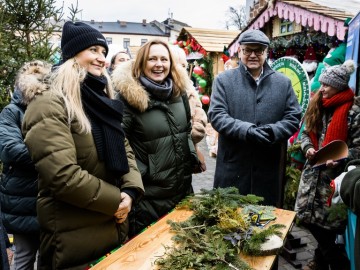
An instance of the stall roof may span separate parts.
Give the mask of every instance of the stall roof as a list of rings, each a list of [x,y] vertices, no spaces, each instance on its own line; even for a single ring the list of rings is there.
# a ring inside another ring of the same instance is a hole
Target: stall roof
[[[208,29],[198,28],[184,27],[181,31],[178,37],[178,40],[182,40],[185,35],[190,34],[196,41],[199,44],[208,52],[223,52],[224,46],[227,47],[230,42],[240,33],[240,30],[235,31],[233,30],[220,30]]]
[[[317,0],[277,0],[273,8],[264,7],[255,18],[250,21],[244,30],[251,28],[254,29],[261,29],[272,17],[276,16],[293,21],[306,27],[313,27],[315,31],[319,31],[326,33],[330,36],[334,36],[336,35],[339,40],[343,40],[345,35],[346,29],[344,23],[347,18],[352,18],[360,9],[360,3],[353,0],[343,0],[341,1],[343,8],[333,5],[332,0],[327,0],[328,2]],[[233,54],[237,49],[237,41],[240,34],[228,45],[230,54]],[[348,8],[352,5],[353,9]]]
[[[338,10],[342,10],[350,13],[354,15],[356,15],[359,10],[360,12],[360,1],[358,0],[341,0],[343,1],[337,0],[311,0],[311,1],[323,6],[327,6],[331,8],[334,8]]]
[[[283,0],[280,1],[291,5],[300,7],[309,11],[327,16],[336,19],[344,21],[348,18],[352,18],[357,12],[360,8],[360,2],[355,3],[354,1],[342,0],[337,0],[341,6],[337,6],[330,0],[325,1],[307,0]],[[353,8],[350,10],[350,3]]]

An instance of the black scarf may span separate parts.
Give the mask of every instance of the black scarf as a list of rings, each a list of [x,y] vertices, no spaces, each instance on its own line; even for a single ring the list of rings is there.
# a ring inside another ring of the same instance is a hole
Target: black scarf
[[[107,82],[106,77],[100,77],[94,76],[88,73],[84,81],[81,86],[81,96],[84,109],[90,121],[92,129],[92,132],[98,155],[100,160],[105,162],[105,166],[117,176],[121,176],[129,172],[129,167],[124,143],[125,135],[121,125],[123,116],[123,101],[110,99],[103,90],[105,87]]]
[[[155,82],[144,76],[140,76],[139,79],[141,83],[149,93],[157,99],[163,101],[169,100],[172,94],[173,83],[171,78],[166,78],[162,84],[159,84]]]

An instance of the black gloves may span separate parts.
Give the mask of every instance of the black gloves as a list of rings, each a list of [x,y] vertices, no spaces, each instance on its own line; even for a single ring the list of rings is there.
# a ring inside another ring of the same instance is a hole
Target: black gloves
[[[268,138],[272,144],[273,142],[274,144],[275,137],[272,129],[270,125],[263,125],[265,126],[261,126],[257,128],[259,129],[267,134]]]
[[[269,145],[273,143],[274,138],[274,134],[271,127],[268,125],[257,127],[254,125],[249,128],[246,135],[247,140],[249,140],[251,142],[258,144]]]

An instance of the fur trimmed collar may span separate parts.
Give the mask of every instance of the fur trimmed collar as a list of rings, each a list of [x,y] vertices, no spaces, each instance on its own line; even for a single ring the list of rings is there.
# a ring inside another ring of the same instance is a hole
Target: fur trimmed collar
[[[16,86],[16,91],[21,92],[22,100],[22,104],[27,105],[39,94],[48,89],[48,85],[46,81],[46,77],[50,74],[51,70],[51,65],[45,62],[36,60],[24,65],[19,71]]]
[[[135,60],[131,60],[117,66],[113,72],[111,76],[114,87],[121,95],[127,102],[132,107],[142,112],[146,111],[149,106],[150,98],[149,94],[140,83],[140,82],[132,77],[132,68]],[[179,69],[180,75],[181,73],[181,78],[185,80],[186,89],[181,90],[184,93],[190,91],[192,85],[192,81],[188,77],[185,70]]]

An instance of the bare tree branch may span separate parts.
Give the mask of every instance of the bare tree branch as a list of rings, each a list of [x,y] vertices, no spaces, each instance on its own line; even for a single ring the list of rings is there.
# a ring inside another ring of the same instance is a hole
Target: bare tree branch
[[[231,7],[231,5],[226,13],[227,17],[228,15],[228,19],[226,22],[226,29],[231,29],[229,28],[234,27],[239,30],[240,30],[244,29],[247,24],[246,19],[246,11],[245,6],[240,6],[242,5],[235,7]]]

